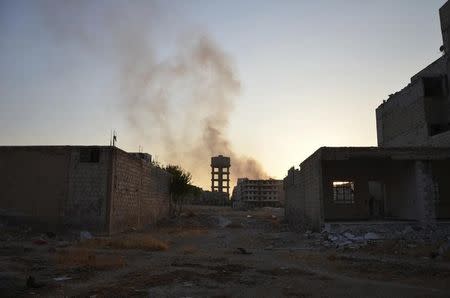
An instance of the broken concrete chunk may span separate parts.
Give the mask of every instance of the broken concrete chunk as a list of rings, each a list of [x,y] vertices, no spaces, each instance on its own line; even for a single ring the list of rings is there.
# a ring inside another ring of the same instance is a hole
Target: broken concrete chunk
[[[53,278],[54,281],[64,281],[72,279],[71,277],[66,276],[63,276],[59,277]]]
[[[90,232],[86,231],[81,231],[80,234],[80,240],[88,240],[93,238],[92,234]]]
[[[408,226],[406,227],[405,228],[402,232],[404,236],[405,235],[409,234],[414,233],[414,229],[410,226]]]
[[[379,240],[384,238],[382,237],[381,236],[377,234],[372,232],[369,232],[365,234],[364,237],[365,240]]]
[[[448,242],[443,244],[439,247],[438,252],[440,256],[443,256],[450,252],[450,242]]]
[[[327,238],[329,238],[329,240],[334,241],[332,242],[339,240],[339,237],[338,237],[334,235],[331,235]]]
[[[346,232],[345,234],[344,232],[344,236],[348,239],[355,239],[355,235],[354,235],[350,233]]]

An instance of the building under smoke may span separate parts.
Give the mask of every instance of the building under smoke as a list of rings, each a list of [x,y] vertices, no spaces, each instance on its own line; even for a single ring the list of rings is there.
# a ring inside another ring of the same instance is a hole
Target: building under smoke
[[[283,180],[269,179],[258,179],[254,180],[246,178],[238,178],[237,183],[233,190],[232,200],[233,202],[233,207],[238,208],[271,206],[272,207],[278,207],[284,205],[284,199]]]
[[[211,158],[211,192],[217,192],[226,193],[229,198],[230,178],[230,158],[220,155]]]

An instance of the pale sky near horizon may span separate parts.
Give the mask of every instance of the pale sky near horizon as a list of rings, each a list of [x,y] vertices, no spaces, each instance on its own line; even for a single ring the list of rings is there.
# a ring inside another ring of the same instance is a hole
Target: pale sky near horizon
[[[438,11],[445,0],[313,1],[240,1],[174,0],[158,2],[160,18],[152,23],[158,55],[164,56],[170,49],[171,41],[187,30],[205,31],[230,58],[235,72],[241,83],[241,91],[237,96],[227,133],[235,151],[254,158],[260,162],[269,175],[275,178],[283,178],[290,167],[296,166],[321,146],[376,146],[375,108],[390,94],[400,90],[408,84],[410,77],[441,56],[439,48],[442,43]],[[111,76],[108,64],[72,47],[70,43],[55,45],[30,7],[51,1],[0,1],[0,145],[93,144],[108,145],[111,128],[118,131],[119,148],[129,151],[137,151],[139,145],[165,163],[170,162],[162,159],[158,140],[144,140],[140,143],[128,136],[130,128],[120,111],[111,83]],[[100,9],[104,5],[114,5],[115,1],[93,1]],[[75,19],[80,18],[75,10],[71,16]],[[120,6],[126,9],[126,1],[122,1]],[[205,163],[209,165],[209,156],[205,156]]]

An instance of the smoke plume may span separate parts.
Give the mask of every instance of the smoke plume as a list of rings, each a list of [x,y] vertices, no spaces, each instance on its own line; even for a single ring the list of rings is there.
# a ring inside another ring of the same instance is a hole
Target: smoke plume
[[[241,84],[236,74],[230,59],[205,32],[186,33],[178,38],[173,48],[164,55],[158,54],[155,37],[165,31],[158,22],[169,13],[153,2],[127,1],[114,3],[90,1],[48,1],[46,5],[39,5],[38,9],[46,23],[57,39],[71,43],[76,42],[100,58],[111,57],[109,63],[117,69],[117,85],[120,98],[120,108],[132,129],[137,144],[144,144],[146,149],[164,163],[178,164],[192,173],[194,182],[206,188],[210,186],[210,157],[220,154],[231,157],[231,174],[233,182],[239,177],[268,178],[259,162],[236,152],[227,134],[230,119],[240,92]],[[157,149],[161,152],[152,152]]]

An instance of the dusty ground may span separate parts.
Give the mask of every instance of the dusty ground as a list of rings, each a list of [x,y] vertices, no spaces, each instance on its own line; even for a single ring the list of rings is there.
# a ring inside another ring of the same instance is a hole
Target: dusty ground
[[[109,238],[93,239],[81,242],[69,236],[51,235],[43,237],[44,241],[36,241],[39,235],[29,231],[1,228],[5,231],[0,237],[0,297],[25,296],[66,296],[97,297],[140,296],[159,297],[450,297],[450,261],[431,259],[426,251],[415,256],[390,254],[383,250],[367,248],[354,251],[338,251],[322,248],[301,234],[289,232],[283,223],[282,210],[269,208],[246,212],[219,207],[190,207],[183,217],[150,230],[119,235]],[[68,279],[57,281],[58,276]]]

